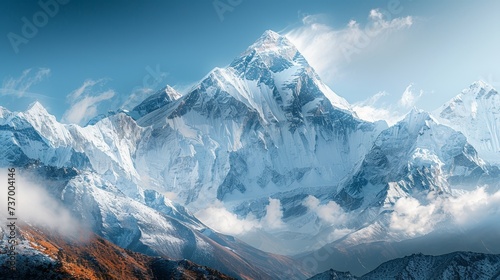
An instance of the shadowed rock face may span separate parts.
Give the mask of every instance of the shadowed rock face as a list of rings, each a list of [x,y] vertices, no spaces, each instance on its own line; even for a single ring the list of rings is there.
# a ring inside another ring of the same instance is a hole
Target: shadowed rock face
[[[466,252],[457,252],[438,256],[432,256],[417,254],[387,262],[381,265],[373,271],[361,277],[361,279],[444,279],[495,279],[500,276],[500,255],[496,255]]]
[[[441,194],[450,194],[452,184],[455,188],[461,184],[476,184],[497,178],[497,168],[484,163],[475,150],[467,141],[464,135],[446,126],[439,124],[426,112],[414,110],[401,121],[395,125],[381,132],[370,151],[366,154],[360,167],[335,198],[338,203],[348,209],[356,209],[362,206],[367,207],[377,207],[391,204],[394,200],[387,196],[389,191],[395,189],[408,196],[414,196],[420,193],[425,194],[432,191]],[[376,193],[376,196],[367,195]]]
[[[500,276],[500,255],[466,252],[456,252],[448,254],[435,256],[416,254],[402,258],[392,260],[384,263],[372,271],[360,277],[353,276],[348,272],[340,272],[333,270],[326,271],[309,278],[309,280],[344,280],[357,279],[362,280],[393,279],[404,280],[417,279],[421,280],[432,279],[440,280],[451,279],[479,279],[483,280],[496,279]]]

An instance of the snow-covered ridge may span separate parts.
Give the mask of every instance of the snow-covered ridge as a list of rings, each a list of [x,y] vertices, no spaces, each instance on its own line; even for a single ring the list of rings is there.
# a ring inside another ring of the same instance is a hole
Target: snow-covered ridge
[[[358,279],[362,280],[367,279],[373,280],[384,279],[399,279],[403,280],[418,279],[496,279],[500,272],[500,255],[485,254],[469,252],[455,252],[450,254],[435,256],[416,254],[386,262],[370,272],[360,277],[353,276],[348,272],[341,272],[330,270],[311,277],[309,280],[353,280]]]

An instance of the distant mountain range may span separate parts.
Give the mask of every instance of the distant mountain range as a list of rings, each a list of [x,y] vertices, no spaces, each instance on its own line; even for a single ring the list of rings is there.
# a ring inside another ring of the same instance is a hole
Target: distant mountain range
[[[483,280],[498,279],[500,276],[500,255],[496,255],[467,252],[454,252],[449,254],[437,256],[433,256],[417,254],[389,261],[382,264],[374,270],[360,277],[356,277],[348,272],[341,272],[330,270],[314,276],[309,280],[343,280],[366,279],[398,279],[403,280],[412,279],[416,280],[425,279],[447,280],[445,279],[474,279]]]
[[[383,121],[373,123],[360,119],[347,101],[328,88],[288,38],[267,30],[260,38],[225,68],[215,68],[183,96],[170,86],[166,86],[129,111],[120,109],[95,117],[85,127],[60,123],[37,101],[24,112],[12,112],[0,106],[0,167],[18,167],[20,175],[38,184],[65,206],[79,223],[86,224],[96,237],[91,240],[106,240],[122,248],[148,255],[176,259],[186,259],[218,270],[232,277],[255,279],[304,279],[329,267],[342,267],[359,276],[386,260],[408,255],[408,242],[455,230],[443,222],[415,230],[393,230],[398,201],[408,201],[424,206],[463,195],[479,186],[493,192],[499,189],[500,138],[500,94],[482,81],[476,82],[433,114],[416,109],[411,110],[403,120],[390,127]],[[256,227],[235,237],[218,232],[198,219],[194,213],[214,206],[221,207],[233,217],[253,223],[273,218],[266,227]],[[152,277],[156,269],[166,269],[189,266],[204,273],[216,273],[187,262],[167,263],[152,267],[145,257],[141,258],[145,278]],[[386,253],[384,258],[376,258],[379,243],[405,247]],[[341,265],[340,257],[346,260],[363,259],[363,255],[371,257],[368,268],[360,262]],[[473,235],[485,231],[500,232],[493,224],[491,228],[467,228]],[[493,237],[483,237],[482,243],[496,244]],[[444,253],[461,250],[458,245],[447,247]],[[332,272],[331,277],[352,277],[347,274]],[[277,210],[271,214],[271,201],[276,202]],[[79,269],[64,266],[64,273]],[[325,248],[330,252],[324,257],[318,257]],[[308,258],[321,265],[307,265]],[[493,253],[500,253],[500,247],[493,247]],[[4,230],[1,243],[7,242]],[[103,263],[98,257],[92,262]],[[71,250],[71,245],[61,250]]]

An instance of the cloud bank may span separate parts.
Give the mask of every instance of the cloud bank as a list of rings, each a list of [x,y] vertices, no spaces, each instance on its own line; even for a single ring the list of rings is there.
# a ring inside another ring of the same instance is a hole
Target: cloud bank
[[[195,213],[195,216],[212,229],[225,234],[234,235],[238,235],[246,233],[256,229],[273,230],[283,228],[284,224],[282,220],[283,214],[281,207],[280,200],[269,198],[269,203],[266,207],[266,214],[261,219],[257,219],[254,215],[250,213],[244,218],[239,218],[236,214],[229,212],[222,202],[218,201],[210,206]]]
[[[460,230],[478,228],[498,223],[500,219],[500,191],[488,193],[486,187],[479,187],[472,191],[466,191],[454,197],[441,198],[443,197],[429,199],[427,203],[423,203],[414,198],[402,198],[398,200],[394,206],[394,212],[391,214],[389,230],[395,232],[402,232],[412,236],[416,236],[429,233],[437,228],[453,228]]]

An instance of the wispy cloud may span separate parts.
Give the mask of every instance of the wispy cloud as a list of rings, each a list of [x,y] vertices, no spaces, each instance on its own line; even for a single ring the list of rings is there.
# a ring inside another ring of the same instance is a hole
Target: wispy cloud
[[[374,46],[383,41],[391,43],[385,35],[408,28],[414,24],[414,18],[410,16],[404,17],[396,17],[392,19],[387,19],[381,11],[377,9],[372,9],[368,16],[368,21],[365,26],[361,26],[359,22],[352,20],[343,28],[334,28],[322,22],[322,15],[308,15],[303,17],[301,26],[290,31],[286,35],[297,47],[309,62],[324,79],[331,81],[342,68],[353,59],[356,55],[369,50],[370,46]]]
[[[391,100],[391,102],[382,102],[382,98],[389,97],[389,93],[385,92],[386,91],[379,92],[364,101],[358,102],[353,105],[353,109],[360,118],[369,121],[385,120],[391,126],[403,118],[411,108],[413,108],[424,94],[424,90],[415,90],[413,84],[409,84],[401,96],[397,101]]]
[[[23,71],[21,76],[17,77],[18,78],[10,77],[3,81],[2,86],[0,90],[0,95],[10,96],[19,98],[26,97],[37,98],[41,97],[46,98],[47,96],[37,93],[31,92],[31,87],[34,85],[39,83],[43,80],[50,75],[50,69],[46,68],[39,68],[38,70],[34,70],[31,68]]]
[[[102,87],[106,80],[86,80],[82,85],[82,86],[70,93],[67,97],[67,99],[70,104],[70,108],[66,110],[62,118],[62,121],[68,123],[73,123],[81,125],[85,124],[98,113],[98,107],[101,102],[111,99],[115,96],[115,92],[111,89],[103,90]],[[97,89],[94,87],[100,87]]]
[[[120,108],[128,110],[134,109],[133,108],[138,105],[148,97],[155,92],[153,91],[155,90],[148,88],[134,88],[132,92],[125,100],[121,105]]]

